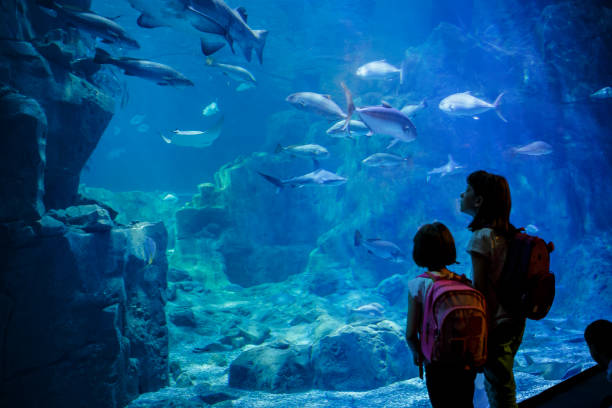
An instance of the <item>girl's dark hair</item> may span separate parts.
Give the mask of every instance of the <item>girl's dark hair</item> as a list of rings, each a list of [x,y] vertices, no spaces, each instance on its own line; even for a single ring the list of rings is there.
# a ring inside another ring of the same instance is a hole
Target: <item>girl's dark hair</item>
[[[443,224],[439,222],[423,225],[417,232],[414,238],[413,259],[418,266],[425,267],[432,270],[438,270],[446,266],[456,262],[456,250],[454,240],[452,235],[448,228]]]
[[[472,172],[467,178],[467,183],[472,187],[475,195],[483,198],[482,204],[479,208],[477,213],[467,228],[473,231],[486,227],[492,228],[496,232],[503,235],[512,235],[516,230],[509,220],[512,202],[509,186],[507,180],[502,176],[489,173],[483,170]]]

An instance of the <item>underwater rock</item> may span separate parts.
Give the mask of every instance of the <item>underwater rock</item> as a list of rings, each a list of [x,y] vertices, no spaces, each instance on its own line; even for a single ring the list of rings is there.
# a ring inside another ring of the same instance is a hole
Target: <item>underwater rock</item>
[[[80,206],[72,206],[62,210],[52,210],[48,212],[48,215],[68,225],[76,226],[87,232],[101,232],[110,230],[114,225],[107,210],[97,205],[84,205]]]
[[[199,237],[218,238],[221,233],[228,227],[229,222],[227,210],[223,208],[213,207],[207,207],[203,208],[182,208],[176,212],[176,217],[177,239],[181,239]]]
[[[229,373],[229,383],[230,387],[252,390],[260,390],[275,393],[284,393],[305,391],[312,387],[313,373],[310,358],[311,347],[304,345],[296,345],[286,348],[282,348],[266,345],[252,348],[242,353],[230,364]]]
[[[197,325],[193,311],[189,308],[185,307],[179,307],[169,312],[169,318],[171,322],[177,326],[184,327],[189,327],[193,328],[197,326]]]
[[[324,337],[312,346],[312,361],[314,373],[314,385],[317,389],[363,391],[383,386],[395,382],[408,379],[418,375],[417,367],[412,363],[411,354],[406,343],[402,329],[395,323],[386,320],[366,326],[357,326],[347,325]]]
[[[193,378],[188,374],[189,373],[183,372],[178,375],[178,376],[176,380],[176,386],[184,388],[187,387],[194,385]]]
[[[43,200],[44,168],[46,160],[45,151],[47,127],[47,118],[41,107],[36,100],[21,95],[12,89],[3,87],[0,91],[0,124],[3,130],[3,136],[0,142],[0,221],[7,221],[20,219],[29,220],[40,218],[44,210]]]
[[[231,345],[235,348],[240,348],[247,344],[258,345],[262,344],[270,336],[271,330],[270,328],[255,324],[251,324],[247,327],[237,327],[229,330],[226,335],[219,340],[220,344]]]
[[[40,227],[40,235],[44,236],[48,236],[63,235],[66,231],[66,225],[60,221],[48,215],[44,215],[39,221],[37,221]]]
[[[32,244],[19,247],[0,245],[0,257],[6,261],[0,280],[0,316],[7,316],[2,324],[4,341],[0,350],[0,359],[4,362],[0,390],[0,406],[25,407],[48,407],[87,406],[121,408],[139,393],[156,390],[168,383],[168,335],[161,292],[165,290],[167,263],[165,253],[167,235],[163,224],[135,224],[132,228],[114,228],[106,232],[89,233],[71,226],[62,234],[53,226],[53,235],[47,235],[42,227],[33,226],[32,231],[39,230],[39,234],[31,238]],[[154,239],[159,252],[149,265],[142,254],[143,237]],[[9,242],[14,242],[14,237],[9,235]]]
[[[168,282],[178,282],[182,281],[193,280],[192,279],[188,272],[186,271],[175,268],[169,268],[168,273]]]
[[[392,306],[399,302],[403,300],[407,300],[407,288],[408,276],[396,274],[386,279],[385,279],[377,286],[376,291],[382,295]]]

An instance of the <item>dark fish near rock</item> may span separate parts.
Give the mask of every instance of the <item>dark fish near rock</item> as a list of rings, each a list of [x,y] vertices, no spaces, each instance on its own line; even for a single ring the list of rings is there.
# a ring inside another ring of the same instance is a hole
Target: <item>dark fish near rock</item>
[[[129,36],[124,28],[112,20],[89,11],[73,9],[56,3],[54,1],[38,0],[38,4],[43,7],[53,10],[57,15],[57,17],[65,21],[67,25],[71,25],[96,37],[102,38],[103,42],[115,44],[132,48],[140,48],[138,42]]]
[[[151,61],[124,57],[118,58],[114,58],[107,52],[101,49],[97,48],[93,62],[99,64],[107,64],[114,65],[123,70],[126,75],[131,76],[135,76],[150,80],[155,82],[159,85],[184,86],[194,86],[193,82],[188,79],[183,75],[169,66],[159,63]]]
[[[360,231],[356,230],[354,237],[354,246],[362,246],[371,254],[379,258],[395,263],[401,263],[406,261],[406,256],[396,244],[377,238],[368,239],[364,240]]]

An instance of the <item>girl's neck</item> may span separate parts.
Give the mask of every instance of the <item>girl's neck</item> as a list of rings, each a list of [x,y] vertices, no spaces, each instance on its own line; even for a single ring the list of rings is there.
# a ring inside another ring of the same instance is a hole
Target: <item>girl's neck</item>
[[[441,267],[443,268],[428,268],[428,272],[437,272],[442,274],[451,273],[446,267]]]

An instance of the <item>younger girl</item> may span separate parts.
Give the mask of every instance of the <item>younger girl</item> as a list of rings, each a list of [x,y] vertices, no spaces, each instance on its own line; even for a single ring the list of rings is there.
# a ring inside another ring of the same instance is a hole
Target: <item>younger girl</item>
[[[476,374],[474,369],[467,368],[463,365],[434,363],[426,363],[426,383],[431,403],[434,408],[447,407],[473,407],[474,382]],[[413,259],[418,266],[426,267],[430,274],[445,278],[454,274],[445,267],[455,263],[456,251],[453,237],[447,227],[443,223],[435,222],[421,227],[414,238]],[[418,277],[408,282],[408,311],[407,318],[406,339],[413,355],[415,365],[420,367],[424,360],[421,350],[418,334],[423,318],[423,307],[428,290],[433,284],[433,279]]]
[[[511,207],[511,198],[508,183],[504,177],[480,170],[470,174],[467,179],[467,188],[461,195],[461,211],[474,217],[468,227],[472,234],[467,250],[472,259],[474,287],[485,295],[489,323],[488,342],[488,358],[484,367],[485,387],[491,408],[516,407],[516,388],[513,373],[514,357],[521,343],[525,324],[525,318],[511,315],[499,304],[498,294],[501,289],[498,284],[506,256],[508,240],[516,233],[515,227],[510,224],[509,219]]]

